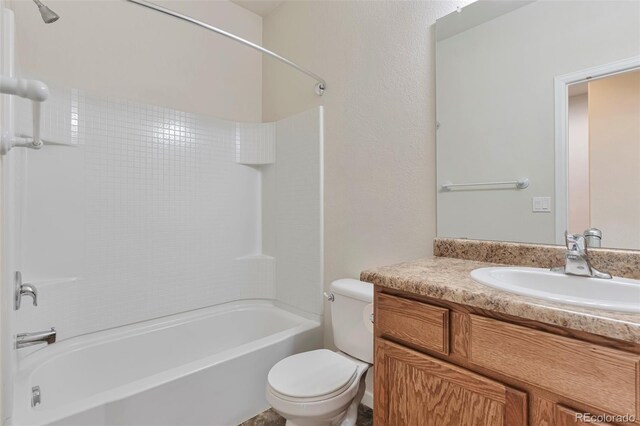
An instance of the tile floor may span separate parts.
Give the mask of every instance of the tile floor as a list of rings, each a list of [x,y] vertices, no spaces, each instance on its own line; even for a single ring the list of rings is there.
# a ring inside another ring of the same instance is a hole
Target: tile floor
[[[270,409],[242,423],[240,426],[285,426],[285,419],[283,418],[272,409]],[[359,407],[357,426],[373,426],[373,413],[372,409],[361,404]]]

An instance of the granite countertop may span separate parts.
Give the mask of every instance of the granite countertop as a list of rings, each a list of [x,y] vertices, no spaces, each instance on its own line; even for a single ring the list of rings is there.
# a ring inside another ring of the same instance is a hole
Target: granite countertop
[[[500,313],[629,342],[640,344],[640,314],[615,312],[568,305],[510,293],[489,287],[473,281],[469,274],[473,269],[491,266],[509,266],[475,261],[443,257],[433,257],[364,271],[360,274],[362,280],[387,288]]]

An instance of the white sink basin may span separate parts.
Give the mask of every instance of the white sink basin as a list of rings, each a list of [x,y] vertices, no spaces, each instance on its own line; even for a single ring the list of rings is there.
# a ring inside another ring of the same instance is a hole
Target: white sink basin
[[[622,278],[602,279],[572,276],[556,272],[552,272],[548,269],[519,267],[490,267],[473,270],[470,275],[472,279],[482,284],[512,293],[544,299],[574,305],[623,312],[640,313],[640,281]]]

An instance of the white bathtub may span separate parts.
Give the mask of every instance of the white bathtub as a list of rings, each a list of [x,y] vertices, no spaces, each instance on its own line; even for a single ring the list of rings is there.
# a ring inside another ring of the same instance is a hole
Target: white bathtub
[[[266,376],[269,370],[277,361],[291,354],[320,347],[321,343],[320,323],[291,313],[264,301],[243,301],[226,304],[78,337],[54,344],[27,356],[21,363],[15,386],[15,403],[12,421],[13,425],[175,425],[236,425],[268,407],[265,397]],[[39,385],[41,392],[41,405],[31,408],[31,388]]]

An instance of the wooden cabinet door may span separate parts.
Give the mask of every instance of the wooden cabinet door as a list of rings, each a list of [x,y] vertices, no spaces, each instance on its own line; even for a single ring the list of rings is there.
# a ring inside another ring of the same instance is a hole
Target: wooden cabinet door
[[[376,337],[375,354],[375,408],[374,413],[376,426],[526,426],[527,401],[526,394],[464,369],[393,343]]]
[[[610,423],[594,422],[588,422],[585,420],[580,418],[577,412],[568,408],[560,406],[557,406],[555,412],[555,426],[576,426],[583,425],[606,426],[614,426]]]

